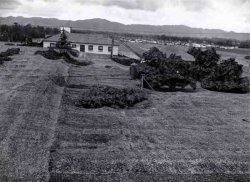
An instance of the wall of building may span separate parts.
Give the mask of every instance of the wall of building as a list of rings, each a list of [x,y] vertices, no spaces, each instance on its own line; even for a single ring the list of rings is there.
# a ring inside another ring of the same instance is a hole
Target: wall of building
[[[88,46],[93,44],[76,44],[76,48],[72,48],[77,50],[80,51],[80,45],[85,45],[85,51],[86,53],[101,54],[108,55],[112,54],[108,51],[108,47],[111,47],[108,45],[93,45],[93,49],[94,50],[90,50],[89,51]],[[119,47],[118,49],[119,46],[114,46],[113,49],[113,55],[118,55],[118,51]],[[103,46],[103,50],[101,51],[98,50],[98,46]],[[74,44],[73,42],[72,44]]]
[[[55,45],[55,42],[49,42],[43,41],[43,47],[46,48],[50,47],[50,43],[54,43]]]
[[[92,44],[82,44],[76,43],[76,47],[72,49],[74,49],[80,51],[80,45],[85,45],[85,52],[88,53],[98,54],[109,55],[112,53],[108,51],[108,47],[111,47],[108,45],[93,45],[93,46],[93,50],[91,52],[88,48],[89,45],[92,45]],[[118,55],[119,46],[113,46],[113,55]],[[50,42],[44,41],[43,43],[43,47],[46,48],[50,47],[50,43],[54,43],[55,42]],[[98,46],[103,46],[103,51],[99,51],[98,49]],[[74,44],[73,42],[72,44]]]

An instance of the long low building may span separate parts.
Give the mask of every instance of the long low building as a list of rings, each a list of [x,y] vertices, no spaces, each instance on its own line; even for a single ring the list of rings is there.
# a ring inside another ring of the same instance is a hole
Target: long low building
[[[113,55],[118,55],[119,47],[119,45],[115,40],[113,44],[112,43],[112,39],[108,37],[106,37],[100,34],[88,34],[76,33],[72,33],[66,29],[65,33],[71,45],[72,49],[79,50],[77,51],[83,52],[96,54],[111,55],[112,50],[112,46],[113,46]],[[56,35],[48,38],[43,41],[43,46],[44,48],[55,47],[56,43],[60,38],[60,33]]]

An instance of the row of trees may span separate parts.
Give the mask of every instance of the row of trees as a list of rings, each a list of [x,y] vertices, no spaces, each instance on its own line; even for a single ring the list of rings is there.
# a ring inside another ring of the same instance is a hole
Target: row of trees
[[[60,32],[59,29],[55,28],[38,26],[33,26],[29,24],[27,25],[21,25],[17,23],[12,24],[14,25],[0,25],[0,41],[22,42],[24,42],[28,39],[37,38],[43,38],[47,35],[54,35],[59,33]]]

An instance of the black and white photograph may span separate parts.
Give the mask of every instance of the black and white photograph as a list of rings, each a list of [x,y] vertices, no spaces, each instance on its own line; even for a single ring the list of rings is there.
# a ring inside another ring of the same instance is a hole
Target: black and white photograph
[[[250,182],[250,0],[0,0],[0,182]]]

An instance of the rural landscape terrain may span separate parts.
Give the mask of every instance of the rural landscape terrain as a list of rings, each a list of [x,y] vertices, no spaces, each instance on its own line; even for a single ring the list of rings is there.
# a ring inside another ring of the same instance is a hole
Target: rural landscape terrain
[[[249,12],[250,0],[224,1],[202,0],[87,0],[0,0],[0,182],[250,182],[250,25]]]
[[[89,109],[75,106],[77,102],[89,87],[93,85],[102,85],[120,88],[138,88],[139,82],[130,78],[129,71],[129,66],[124,66],[113,61],[109,57],[92,56],[88,58],[94,63],[85,67],[68,63],[62,59],[56,60],[50,60],[34,53],[38,50],[43,50],[43,48],[31,47],[20,47],[20,54],[12,56],[13,61],[5,62],[0,66],[1,130],[1,165],[0,171],[3,176],[1,180],[40,181],[167,181],[249,181],[249,94],[239,94],[208,91],[198,86],[195,91],[188,87],[184,90],[172,92],[161,92],[145,89],[148,99],[129,109],[121,109],[106,107]],[[148,45],[133,44],[139,49],[149,49]],[[1,43],[1,52],[13,47]],[[244,74],[249,74],[249,64],[245,64]],[[120,51],[130,51],[126,47]],[[241,54],[234,53],[237,59]]]

